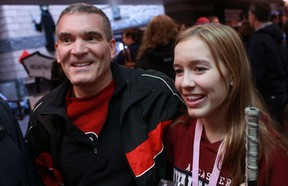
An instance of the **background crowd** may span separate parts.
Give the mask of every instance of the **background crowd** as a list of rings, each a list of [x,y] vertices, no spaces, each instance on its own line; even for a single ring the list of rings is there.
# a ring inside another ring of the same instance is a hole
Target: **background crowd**
[[[54,65],[59,66],[54,71],[61,72],[61,82],[55,86],[37,102],[30,116],[28,128],[24,139],[19,129],[19,125],[6,104],[1,101],[0,146],[3,150],[1,162],[7,167],[1,169],[1,185],[107,185],[137,185],[150,186],[172,182],[188,186],[201,183],[209,185],[239,185],[247,182],[247,150],[245,145],[247,124],[244,111],[248,106],[260,111],[257,117],[258,129],[256,163],[257,175],[253,183],[260,185],[286,185],[288,181],[286,174],[288,165],[288,143],[287,130],[288,58],[286,30],[286,22],[279,22],[271,14],[272,10],[268,1],[254,1],[249,5],[248,19],[243,21],[239,28],[233,28],[220,22],[217,16],[200,16],[192,26],[178,24],[167,15],[159,15],[152,18],[145,29],[133,28],[125,29],[122,34],[124,49],[117,54],[110,21],[102,10],[90,4],[78,3],[70,5],[62,11],[56,24],[56,39],[55,48],[57,60]],[[16,178],[10,178],[16,169],[18,173]]]

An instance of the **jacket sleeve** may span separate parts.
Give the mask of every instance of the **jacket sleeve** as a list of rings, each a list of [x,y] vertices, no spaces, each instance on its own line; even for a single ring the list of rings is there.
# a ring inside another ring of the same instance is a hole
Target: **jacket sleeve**
[[[257,36],[256,36],[250,40],[248,50],[248,54],[252,69],[254,78],[254,80],[256,83],[257,85],[262,80],[266,72],[266,60],[267,60],[265,55],[264,44],[259,40]]]
[[[20,149],[23,150],[24,148],[23,142],[24,142],[22,133],[19,125],[18,122],[12,113],[8,104],[1,100],[0,102],[1,106],[1,121],[3,121],[3,123],[8,129],[8,134],[12,139],[16,143],[17,143]]]
[[[27,131],[25,137],[25,141],[28,146],[32,152],[34,158],[38,156],[41,152],[50,152],[49,140],[48,133],[44,127],[37,121],[35,112],[34,112],[30,115],[30,119],[29,119]]]
[[[42,182],[39,175],[36,172],[35,168],[31,154],[29,150],[24,142],[23,135],[22,133],[18,122],[10,110],[8,104],[0,100],[1,120],[7,129],[7,133],[15,143],[18,147],[22,153],[17,155],[18,156],[22,156],[25,160],[26,165],[28,174],[28,179],[29,185],[34,186],[41,186]],[[19,168],[15,167],[15,171]]]
[[[182,99],[175,88],[173,80],[164,76],[163,80],[159,79],[160,82],[159,85],[154,85],[153,89],[155,93],[153,95],[150,100],[149,100],[151,104],[146,104],[151,106],[144,109],[144,119],[151,120],[147,123],[157,123],[168,120],[172,121],[172,120],[185,113],[186,113],[186,107],[183,100]],[[152,121],[156,119],[157,121]]]
[[[126,120],[122,123],[130,123],[134,125],[128,125],[130,129],[123,130],[123,134],[129,141],[129,145],[124,145],[124,150],[128,161],[131,166],[132,171],[137,178],[137,181],[142,183],[138,185],[157,185],[161,178],[165,178],[167,171],[167,160],[164,153],[163,139],[164,133],[167,128],[171,123],[173,119],[184,113],[186,107],[185,106],[174,87],[173,80],[160,74],[146,71],[142,75],[142,79],[145,83],[141,84],[141,91],[137,92],[138,101],[132,104],[125,114]],[[131,96],[127,96],[127,102],[133,102],[133,98]],[[149,180],[141,179],[141,177],[149,177]]]
[[[35,113],[32,113],[30,118],[27,132],[25,137],[25,141],[29,147],[33,154],[34,160],[36,166],[36,170],[41,177],[45,185],[54,186],[59,185],[63,185],[62,177],[60,172],[53,167],[53,161],[49,144],[49,141],[48,134],[45,128],[36,120]]]

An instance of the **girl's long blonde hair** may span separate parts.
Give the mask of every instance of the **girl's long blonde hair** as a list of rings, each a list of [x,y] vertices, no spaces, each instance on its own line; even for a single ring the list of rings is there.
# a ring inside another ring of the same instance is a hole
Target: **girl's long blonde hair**
[[[197,36],[208,45],[216,64],[218,70],[224,82],[225,80],[223,74],[220,69],[219,63],[222,62],[231,73],[233,78],[233,86],[231,86],[223,108],[227,110],[227,117],[226,134],[224,140],[225,155],[223,161],[223,167],[226,167],[229,171],[229,176],[232,180],[233,185],[239,185],[244,182],[245,168],[245,157],[246,153],[245,144],[245,108],[249,106],[257,107],[261,112],[262,117],[259,122],[259,156],[258,160],[262,159],[266,160],[266,163],[269,163],[268,158],[271,151],[276,145],[279,145],[287,151],[287,144],[284,139],[277,131],[276,124],[269,115],[261,99],[259,94],[255,88],[253,83],[250,66],[244,46],[236,31],[232,28],[228,26],[217,24],[206,24],[192,27],[181,33],[176,40],[176,45],[181,42],[187,40],[192,37]]]

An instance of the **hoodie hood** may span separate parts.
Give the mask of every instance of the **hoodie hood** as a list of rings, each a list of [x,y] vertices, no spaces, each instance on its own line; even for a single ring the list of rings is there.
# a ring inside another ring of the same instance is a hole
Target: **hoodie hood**
[[[271,24],[262,28],[257,31],[256,32],[256,33],[260,33],[269,34],[272,38],[277,44],[281,44],[283,41],[283,34],[278,25],[276,24]]]
[[[159,62],[166,63],[173,63],[174,57],[174,51],[173,44],[171,43],[165,46],[160,46],[152,49],[148,49],[144,54],[144,56],[145,56],[149,59],[159,63]]]
[[[174,44],[172,41],[171,43],[165,46],[157,47],[156,48],[147,50],[136,62],[135,68],[141,68],[145,70],[152,69],[162,72],[170,77],[170,78],[174,79],[175,78],[175,74],[173,66],[174,56]]]

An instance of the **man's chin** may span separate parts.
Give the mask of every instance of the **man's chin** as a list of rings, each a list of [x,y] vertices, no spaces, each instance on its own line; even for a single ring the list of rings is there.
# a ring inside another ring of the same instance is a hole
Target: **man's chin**
[[[77,86],[82,86],[86,85],[91,84],[91,82],[87,80],[72,80],[70,81],[72,85]]]

